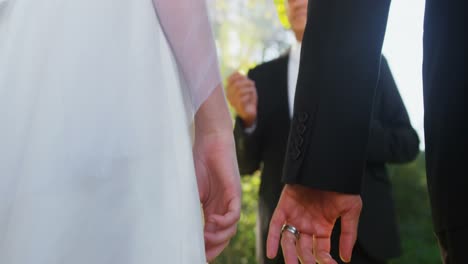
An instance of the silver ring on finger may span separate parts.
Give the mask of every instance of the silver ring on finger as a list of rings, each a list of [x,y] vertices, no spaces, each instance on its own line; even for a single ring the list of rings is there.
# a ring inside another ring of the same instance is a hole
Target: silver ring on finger
[[[297,229],[297,228],[291,225],[285,224],[284,224],[282,228],[281,233],[282,234],[283,234],[285,230],[286,231],[292,234],[297,238],[295,239],[299,239],[300,233]]]

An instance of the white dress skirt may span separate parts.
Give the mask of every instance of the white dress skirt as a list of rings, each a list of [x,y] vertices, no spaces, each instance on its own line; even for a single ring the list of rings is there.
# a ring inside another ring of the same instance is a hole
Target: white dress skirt
[[[178,69],[151,0],[0,0],[0,264],[196,264],[205,263],[202,219],[193,161],[190,125],[192,118],[186,104],[186,92],[181,88]]]

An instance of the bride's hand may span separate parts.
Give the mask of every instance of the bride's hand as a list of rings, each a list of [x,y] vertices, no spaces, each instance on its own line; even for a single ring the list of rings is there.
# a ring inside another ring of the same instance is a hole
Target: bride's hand
[[[201,107],[197,113],[195,119],[195,133],[194,156],[198,185],[205,218],[205,226],[204,235],[207,260],[210,261],[220,254],[224,248],[228,245],[231,238],[235,235],[237,228],[237,223],[240,217],[241,199],[241,193],[240,180],[236,156],[235,155],[235,147],[232,130],[232,124],[223,94],[220,86]]]

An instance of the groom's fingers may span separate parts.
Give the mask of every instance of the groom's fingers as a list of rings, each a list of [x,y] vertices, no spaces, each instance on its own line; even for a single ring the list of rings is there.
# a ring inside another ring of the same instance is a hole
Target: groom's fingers
[[[297,253],[302,264],[314,264],[316,263],[315,258],[313,254],[313,238],[310,236],[305,234],[301,234],[299,239],[297,243],[296,244]]]
[[[293,234],[289,232],[286,231],[282,233],[281,242],[282,249],[284,258],[286,264],[298,264],[298,257],[296,249],[296,236]]]
[[[325,252],[320,252],[316,254],[316,257],[317,263],[324,264],[338,264],[332,257],[329,253]]]
[[[331,240],[330,236],[314,236],[313,243],[313,251],[315,256],[318,263],[323,264],[333,264],[337,263],[335,262],[330,254],[331,244]]]
[[[358,224],[360,212],[360,207],[357,207],[350,210],[345,214],[341,218],[341,230],[339,247],[340,249],[340,255],[341,259],[345,262],[350,262],[352,254],[353,248],[357,238],[357,234]]]
[[[275,258],[277,254],[278,249],[281,237],[281,230],[283,225],[286,221],[286,217],[283,211],[281,209],[279,204],[273,215],[271,222],[270,222],[268,235],[267,242],[267,257],[271,259]]]

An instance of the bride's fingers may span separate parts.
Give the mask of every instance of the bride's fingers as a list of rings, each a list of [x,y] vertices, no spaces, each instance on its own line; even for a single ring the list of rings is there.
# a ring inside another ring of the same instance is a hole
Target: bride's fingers
[[[234,225],[236,225],[240,218],[241,203],[239,198],[234,198],[229,204],[228,210],[226,214],[222,215],[214,215],[210,216],[210,222],[214,222],[221,229],[228,228]]]
[[[224,242],[228,240],[234,236],[236,234],[237,228],[234,224],[233,226],[223,230],[218,230],[215,232],[205,232],[205,242],[209,244],[219,244]]]
[[[228,246],[229,242],[230,241],[228,241],[224,243],[219,245],[213,246],[206,246],[206,253],[207,261],[210,262],[212,261]]]

